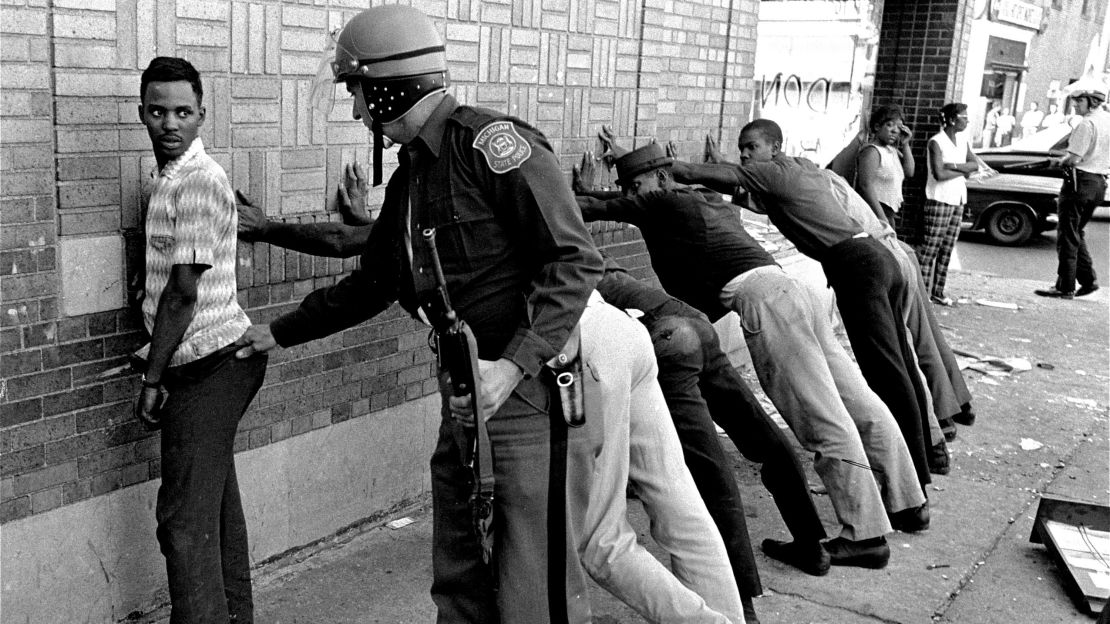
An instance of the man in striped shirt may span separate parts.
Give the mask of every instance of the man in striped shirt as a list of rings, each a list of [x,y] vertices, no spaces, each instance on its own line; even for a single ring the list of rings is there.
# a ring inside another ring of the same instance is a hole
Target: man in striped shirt
[[[160,57],[153,59],[141,78],[139,113],[151,139],[158,166],[149,179],[149,203],[146,209],[145,294],[141,313],[151,341],[136,354],[146,363],[135,415],[149,428],[161,430],[161,483],[156,506],[157,536],[166,561],[173,624],[192,622],[253,622],[253,609],[246,527],[234,467],[233,444],[238,422],[263,382],[266,366],[265,354],[237,360],[234,344],[251,323],[237,302],[235,272],[237,217],[232,189],[223,169],[207,155],[197,135],[205,117],[200,76],[190,63],[180,58]]]

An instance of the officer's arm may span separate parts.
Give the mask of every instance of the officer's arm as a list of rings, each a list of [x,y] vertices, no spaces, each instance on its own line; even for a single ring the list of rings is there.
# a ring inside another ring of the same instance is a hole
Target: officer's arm
[[[539,271],[533,277],[529,303],[532,311],[531,326],[519,328],[501,356],[516,363],[526,375],[537,375],[543,364],[555,356],[565,345],[582,314],[590,293],[601,278],[602,260],[583,221],[570,188],[565,181],[558,162],[545,140],[529,133],[533,153],[515,169],[497,174],[479,161],[500,207],[515,210],[510,217],[517,223],[520,233],[540,266]],[[481,154],[475,151],[476,159],[482,159]]]
[[[397,230],[390,224],[396,224],[391,211],[383,209],[381,216],[371,228],[359,268],[334,285],[317,290],[309,294],[297,309],[278,318],[271,324],[270,329],[278,345],[287,347],[327,336],[365,321],[386,309],[397,298],[397,265],[393,256],[394,246],[390,237]]]

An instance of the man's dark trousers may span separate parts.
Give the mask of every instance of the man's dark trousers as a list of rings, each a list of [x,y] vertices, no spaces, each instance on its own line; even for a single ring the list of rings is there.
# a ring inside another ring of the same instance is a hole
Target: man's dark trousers
[[[1076,281],[1081,286],[1091,286],[1097,282],[1097,276],[1085,240],[1084,228],[1092,217],[1095,208],[1105,196],[1107,185],[1105,176],[1074,169],[1075,182],[1074,187],[1070,180],[1065,180],[1060,194],[1058,213],[1057,246],[1059,262],[1056,289],[1062,292],[1072,292],[1076,290]]]
[[[782,432],[769,418],[721,349],[715,330],[703,316],[690,308],[696,316],[657,316],[658,311],[643,318],[650,331],[659,365],[659,381],[683,448],[684,458],[705,503],[721,533],[742,595],[748,597],[761,595],[762,589],[747,530],[740,493],[715,429],[712,425],[713,419],[723,428],[746,458],[762,464],[761,475],[794,538],[809,541],[822,540],[826,535],[811,498],[803,471]]]
[[[263,353],[243,360],[235,358],[234,344],[196,361],[167,369],[162,378],[169,397],[161,412],[161,478],[156,511],[158,540],[166,560],[171,606],[171,624],[232,622],[243,624],[254,622],[247,533],[234,466],[233,446],[238,423],[263,382],[268,358]]]
[[[831,247],[820,261],[835,296],[856,359],[868,384],[890,409],[905,439],[922,486],[931,482],[926,452],[932,445],[928,428],[923,427],[923,417],[926,413],[926,391],[919,375],[903,321],[902,302],[908,287],[893,256],[880,242],[869,236],[849,239]]]

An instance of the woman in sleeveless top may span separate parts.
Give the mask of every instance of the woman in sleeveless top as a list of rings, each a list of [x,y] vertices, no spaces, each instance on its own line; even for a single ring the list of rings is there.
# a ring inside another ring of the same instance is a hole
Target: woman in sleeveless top
[[[870,119],[871,139],[859,150],[856,186],[860,194],[880,219],[886,221],[893,226],[895,216],[901,208],[903,200],[902,185],[905,178],[914,176],[915,162],[910,147],[911,131],[903,124],[901,107],[895,105],[880,105],[873,110]]]
[[[968,126],[967,106],[962,103],[950,103],[941,108],[942,130],[929,139],[927,153],[928,173],[926,183],[926,200],[924,208],[924,240],[916,249],[922,271],[922,275],[934,303],[950,306],[954,303],[944,293],[949,261],[957,238],[967,197],[966,178],[979,170],[988,168],[971,150],[967,136],[963,132]]]

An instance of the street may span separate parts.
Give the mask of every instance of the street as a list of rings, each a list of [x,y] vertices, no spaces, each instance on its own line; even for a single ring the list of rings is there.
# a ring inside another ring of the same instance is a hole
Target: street
[[[989,256],[994,263],[951,273],[949,284],[955,294],[1019,304],[1018,311],[968,303],[936,310],[952,347],[989,356],[1025,358],[1033,369],[1000,377],[965,370],[979,418],[974,427],[960,427],[958,439],[950,445],[953,471],[928,485],[933,527],[921,534],[892,533],[888,538],[894,555],[884,570],[835,568],[823,579],[809,576],[762,555],[757,544],[764,538],[789,539],[779,513],[760,480],[759,467],[740,457],[731,443],[723,439],[741,489],[765,593],[755,602],[762,624],[988,624],[1019,621],[1079,624],[1093,621],[1065,593],[1065,580],[1043,546],[1028,541],[1041,493],[1105,504],[1108,492],[1106,403],[1108,362],[1106,310],[1110,295],[1105,291],[1071,302],[1033,296],[1034,280],[987,275],[987,267],[1008,272],[1022,270],[993,258],[996,251],[1012,258],[1026,255],[1054,267],[1050,235],[1032,249],[1008,249],[962,241],[969,252],[964,264],[978,264]],[[325,621],[346,624],[431,621],[436,613],[427,592],[431,576],[431,523],[426,500],[396,511],[387,518],[410,516],[415,522],[394,530],[372,522],[263,565],[256,575],[256,602],[260,621],[295,624]],[[596,586],[591,587],[595,623],[630,624],[643,619]],[[811,490],[830,532],[837,527],[831,505],[810,465],[810,456],[799,448],[808,470]],[[630,519],[642,543],[665,562],[668,558],[651,539],[650,524],[640,504],[632,504]],[[140,619],[144,623],[165,622],[165,609]],[[1101,220],[1096,227],[1105,242],[1107,223]],[[1063,328],[1056,321],[1066,312],[1070,322]]]
[[[966,231],[961,233],[957,249],[959,265],[952,268],[1006,277],[1044,282],[1046,287],[1054,281],[1057,262],[1055,249],[1056,241],[1056,231],[1048,231],[1035,236],[1024,245],[1011,247],[992,244],[983,231]],[[1101,276],[1110,275],[1110,209],[1104,207],[1097,210],[1094,217],[1085,230],[1089,250],[1095,262],[1096,272]],[[967,295],[964,293],[953,293],[952,297]]]

